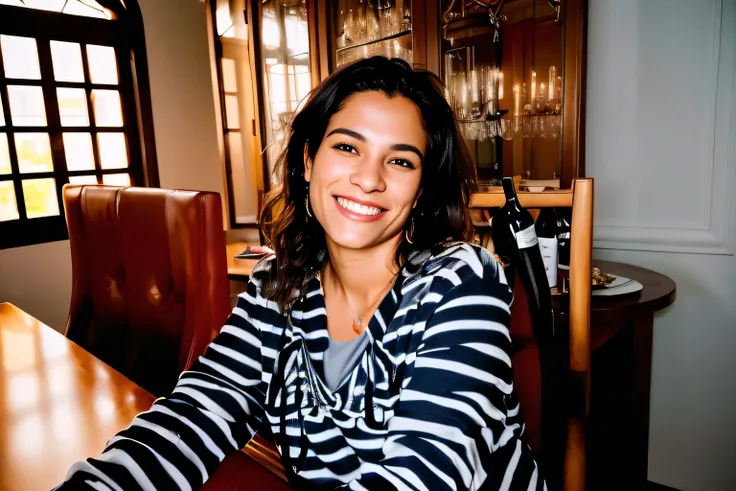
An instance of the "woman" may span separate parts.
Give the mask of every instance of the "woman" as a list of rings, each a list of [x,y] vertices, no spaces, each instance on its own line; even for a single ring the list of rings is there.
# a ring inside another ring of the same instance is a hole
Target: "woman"
[[[523,428],[513,390],[508,327],[511,295],[501,268],[486,250],[463,243],[468,231],[467,205],[475,175],[438,79],[430,73],[412,70],[406,62],[376,57],[344,67],[318,86],[293,121],[289,143],[280,163],[284,183],[267,201],[261,222],[276,254],[260,262],[225,327],[201,358],[183,375],[169,398],[161,399],[109,442],[101,457],[74,465],[61,489],[190,489],[199,487],[226,455],[244,446],[264,422],[270,426],[292,484],[323,489],[544,489],[544,484],[527,446],[518,440]]]

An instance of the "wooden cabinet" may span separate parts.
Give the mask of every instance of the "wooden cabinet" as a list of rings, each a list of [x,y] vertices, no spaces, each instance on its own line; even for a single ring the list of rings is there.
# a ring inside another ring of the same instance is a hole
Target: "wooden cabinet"
[[[461,111],[454,105],[461,129],[476,160],[481,186],[494,186],[502,176],[519,175],[540,185],[569,188],[573,178],[584,176],[585,26],[588,0],[427,0],[289,0],[281,2],[252,0],[249,5],[249,23],[252,36],[261,42],[250,43],[256,68],[257,102],[265,189],[269,190],[275,161],[282,148],[278,142],[288,121],[306,92],[343,64],[374,55],[404,58],[414,65],[437,73],[445,81],[449,101],[457,90],[466,90],[468,100],[482,99],[478,110]],[[475,95],[470,89],[477,88],[481,76],[503,76],[495,89],[486,89],[484,83]],[[491,102],[488,95],[495,90],[495,101]]]

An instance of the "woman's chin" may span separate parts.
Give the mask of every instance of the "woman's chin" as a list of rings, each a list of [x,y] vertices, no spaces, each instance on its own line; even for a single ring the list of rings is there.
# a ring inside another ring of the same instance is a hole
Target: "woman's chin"
[[[381,245],[390,240],[375,234],[342,232],[337,234],[328,234],[329,240],[335,246],[342,248],[356,250],[363,250],[381,246]]]

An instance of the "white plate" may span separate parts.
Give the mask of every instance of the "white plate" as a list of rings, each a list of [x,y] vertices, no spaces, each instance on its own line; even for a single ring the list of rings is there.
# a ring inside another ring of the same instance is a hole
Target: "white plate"
[[[611,284],[606,287],[592,290],[592,295],[597,296],[612,296],[623,295],[638,292],[643,289],[643,285],[635,280],[622,276],[618,276]]]

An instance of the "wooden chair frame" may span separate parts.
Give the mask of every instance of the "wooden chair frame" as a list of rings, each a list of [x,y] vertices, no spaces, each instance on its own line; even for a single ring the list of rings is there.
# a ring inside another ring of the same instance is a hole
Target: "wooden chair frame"
[[[564,475],[564,491],[581,491],[585,489],[586,479],[586,461],[585,424],[589,408],[590,358],[590,328],[592,249],[594,181],[590,178],[574,179],[572,189],[539,193],[517,192],[520,204],[527,209],[552,207],[557,208],[572,207],[570,267],[569,274],[569,300],[570,378],[568,386],[570,387],[567,428],[567,436]],[[488,193],[474,194],[471,198],[470,209],[502,207],[505,202],[503,191],[499,188]]]

